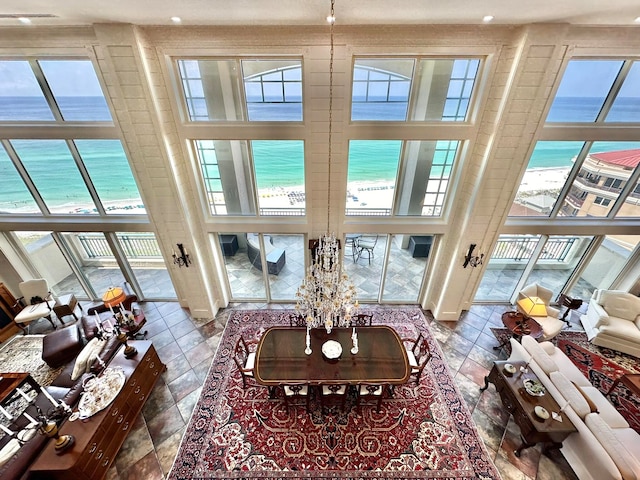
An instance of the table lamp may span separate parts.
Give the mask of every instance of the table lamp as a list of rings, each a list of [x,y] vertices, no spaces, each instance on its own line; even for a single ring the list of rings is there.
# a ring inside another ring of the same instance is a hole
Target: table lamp
[[[107,291],[102,297],[102,300],[105,306],[111,309],[115,306],[117,306],[121,303],[126,299],[126,295],[121,287],[110,287]]]
[[[525,315],[533,317],[546,317],[547,313],[546,306],[543,300],[538,297],[532,297],[526,296],[518,300],[517,303],[520,308]]]

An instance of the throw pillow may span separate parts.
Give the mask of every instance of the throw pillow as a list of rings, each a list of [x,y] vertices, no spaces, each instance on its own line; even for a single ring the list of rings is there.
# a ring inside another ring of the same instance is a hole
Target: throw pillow
[[[565,400],[569,402],[574,411],[582,418],[591,412],[590,406],[583,396],[574,385],[571,381],[568,380],[562,372],[557,371],[550,374],[550,379]]]
[[[2,466],[13,457],[15,453],[17,453],[21,446],[20,442],[17,438],[13,438],[8,441],[5,445],[0,451],[0,467]]]
[[[609,455],[619,470],[623,480],[636,480],[637,478],[632,468],[627,461],[628,458],[632,458],[632,456],[622,442],[618,438],[608,424],[603,420],[599,414],[591,413],[585,417],[585,423],[590,430]]]
[[[527,335],[522,337],[522,344],[541,369],[547,374],[560,370],[555,362],[543,348],[533,337]]]
[[[555,353],[556,349],[555,345],[551,342],[549,341],[539,342],[540,347],[549,355],[553,355]]]
[[[571,381],[571,382],[575,387],[582,395],[586,401],[588,405],[591,412],[592,413],[599,413],[597,406],[591,399],[585,391],[578,385],[575,382]]]
[[[71,380],[76,381],[84,373],[88,371],[88,361],[95,351],[99,352],[104,345],[105,341],[95,337],[87,343],[83,349],[76,358],[75,364],[71,376]]]
[[[611,316],[631,321],[635,321],[640,311],[640,298],[636,297],[628,292],[618,292],[603,292],[601,297],[602,305],[607,313]]]

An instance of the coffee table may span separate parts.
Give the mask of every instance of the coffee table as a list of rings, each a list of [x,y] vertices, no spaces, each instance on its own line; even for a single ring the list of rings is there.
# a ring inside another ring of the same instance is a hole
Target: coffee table
[[[511,333],[513,338],[520,342],[522,335],[529,335],[535,338],[541,337],[543,333],[542,327],[533,318],[525,316],[523,313],[516,311],[508,311],[503,313],[501,318],[504,325]],[[508,339],[492,349],[498,350],[505,346],[508,342]]]
[[[525,391],[523,383],[524,379],[531,379],[538,380],[535,374],[529,371],[525,373],[520,373],[520,367],[525,366],[525,362],[496,361],[493,366],[488,376],[485,377],[485,385],[479,390],[483,391],[487,389],[489,383],[493,383],[502,400],[503,405],[508,412],[512,414],[515,422],[520,427],[522,444],[513,453],[519,457],[522,450],[533,446],[538,443],[548,443],[553,448],[559,448],[566,437],[573,432],[577,431],[575,427],[564,412],[560,413],[562,421],[554,420],[551,412],[559,412],[560,408],[558,404],[548,392],[538,397],[530,395]],[[534,410],[536,406],[542,406],[549,414],[549,419],[544,419],[537,416]],[[507,363],[514,365],[517,373],[509,374],[504,370]]]
[[[640,374],[625,374],[616,379],[606,394],[609,395],[615,388],[620,382],[627,387],[631,392],[640,397]]]

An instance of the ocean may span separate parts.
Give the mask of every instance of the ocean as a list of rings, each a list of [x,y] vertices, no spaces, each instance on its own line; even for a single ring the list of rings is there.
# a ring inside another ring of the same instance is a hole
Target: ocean
[[[17,154],[21,157],[30,176],[49,206],[68,206],[93,204],[64,140],[35,140],[12,141]],[[119,140],[83,140],[75,143],[103,202],[139,201],[140,196]],[[252,141],[252,145],[258,189],[304,185],[302,162],[304,146],[302,141]],[[399,140],[353,141],[349,155],[349,178],[367,182],[386,182],[395,180],[402,144]],[[4,149],[0,149],[0,210],[11,211],[36,205]],[[0,121],[37,121],[50,122],[53,118],[44,100],[36,97],[0,97]],[[537,144],[528,168],[546,168],[569,167],[582,146],[582,142],[547,141]],[[111,117],[107,105],[101,97],[63,97],[58,100],[65,119],[72,121],[110,121]],[[549,121],[592,121],[597,114],[601,99],[567,98],[556,99],[549,115]],[[640,99],[618,99],[610,116],[611,121],[640,121]],[[640,142],[596,142],[591,151],[596,152],[640,148]],[[360,105],[353,119],[382,116],[379,105],[374,113]],[[398,109],[407,107],[395,103],[387,116],[393,119],[399,119]],[[260,115],[270,118],[266,107],[262,105]],[[292,109],[300,110],[300,104],[292,104]],[[63,181],[68,188],[61,189],[59,185]],[[276,107],[281,113],[283,108],[281,104]],[[93,213],[91,209],[81,213]]]

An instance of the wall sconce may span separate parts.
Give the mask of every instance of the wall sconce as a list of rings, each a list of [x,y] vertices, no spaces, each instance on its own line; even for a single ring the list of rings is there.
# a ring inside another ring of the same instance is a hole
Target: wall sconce
[[[472,267],[477,267],[483,264],[483,260],[484,254],[480,254],[480,256],[472,256],[476,246],[476,244],[471,244],[465,259],[463,266],[465,269],[469,265]]]
[[[174,263],[181,267],[183,266],[188,267],[191,262],[189,255],[184,247],[182,243],[178,243],[177,245],[179,252],[178,256],[174,249],[173,254],[173,259]]]

